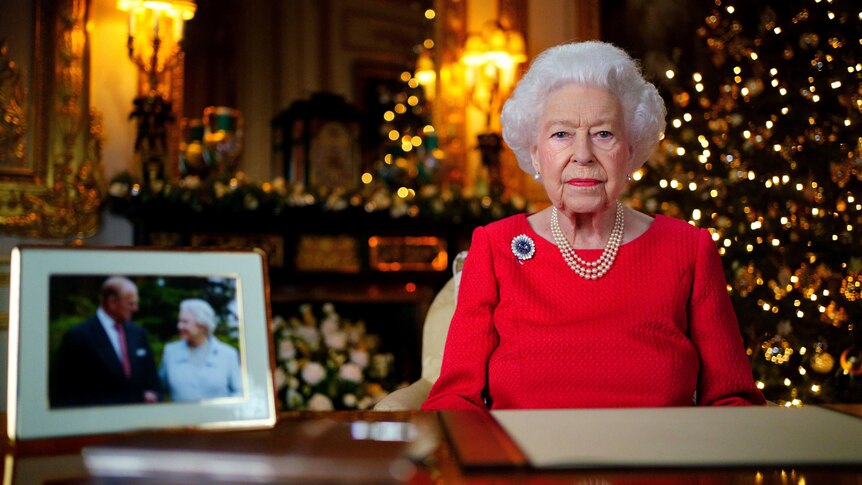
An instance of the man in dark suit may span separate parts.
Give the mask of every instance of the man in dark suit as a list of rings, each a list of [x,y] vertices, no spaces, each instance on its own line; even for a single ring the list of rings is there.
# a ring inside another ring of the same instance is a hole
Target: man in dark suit
[[[138,310],[138,293],[136,285],[128,278],[115,276],[107,279],[103,284],[100,304],[94,316],[68,330],[63,337],[51,367],[49,399],[51,408],[159,402],[160,385],[154,359],[145,329],[131,322],[132,315]]]

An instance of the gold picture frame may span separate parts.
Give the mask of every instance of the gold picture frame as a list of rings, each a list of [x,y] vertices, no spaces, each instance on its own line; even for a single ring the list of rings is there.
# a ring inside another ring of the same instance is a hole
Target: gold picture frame
[[[34,3],[33,24],[28,34],[32,37],[32,56],[26,59],[15,59],[10,54],[8,33],[0,31],[0,124],[0,132],[5,133],[0,139],[0,232],[10,235],[48,239],[80,238],[93,234],[98,228],[101,199],[99,173],[102,132],[98,115],[90,108],[89,83],[89,41],[86,26],[90,0],[38,0]],[[30,43],[20,38],[21,32],[14,32],[22,45]]]

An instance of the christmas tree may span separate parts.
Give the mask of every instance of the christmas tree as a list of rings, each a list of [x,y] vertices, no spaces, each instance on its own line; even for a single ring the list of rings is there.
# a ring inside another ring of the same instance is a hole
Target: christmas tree
[[[786,406],[830,402],[862,402],[862,192],[862,14],[858,2],[847,0],[770,0],[762,2],[717,1],[697,33],[703,60],[669,70],[660,85],[669,108],[667,134],[655,156],[636,174],[631,196],[632,204],[644,210],[678,217],[710,230],[722,256],[731,295],[758,385],[767,398]]]

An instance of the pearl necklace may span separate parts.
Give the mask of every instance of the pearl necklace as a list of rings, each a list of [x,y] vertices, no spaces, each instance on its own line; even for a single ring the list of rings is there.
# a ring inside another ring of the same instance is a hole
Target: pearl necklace
[[[623,238],[624,226],[623,204],[617,202],[614,226],[606,246],[598,260],[590,262],[586,261],[579,257],[560,228],[557,208],[553,205],[550,226],[554,240],[567,264],[579,276],[586,279],[595,280],[605,275],[613,264],[618,250]]]

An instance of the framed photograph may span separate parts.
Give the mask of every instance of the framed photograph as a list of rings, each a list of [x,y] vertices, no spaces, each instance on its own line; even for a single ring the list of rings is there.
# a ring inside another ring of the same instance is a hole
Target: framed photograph
[[[7,431],[11,440],[40,439],[152,429],[187,428],[260,428],[274,426],[276,418],[271,352],[272,347],[265,254],[259,251],[196,250],[163,250],[148,248],[76,248],[25,246],[12,249],[10,268],[10,306]]]

